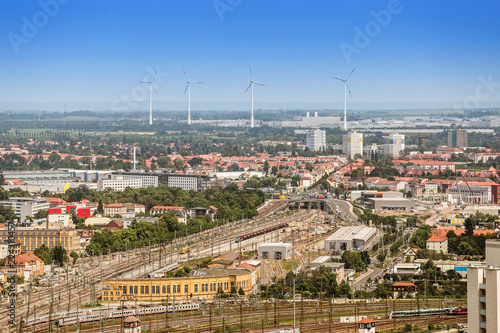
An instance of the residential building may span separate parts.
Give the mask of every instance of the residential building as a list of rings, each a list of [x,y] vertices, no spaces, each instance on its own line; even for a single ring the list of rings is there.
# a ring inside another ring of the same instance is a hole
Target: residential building
[[[337,275],[337,284],[340,285],[344,279],[344,263],[332,262],[331,257],[329,256],[321,256],[313,260],[310,264],[311,270],[314,270],[319,268],[320,267],[325,267],[330,270],[332,274],[333,273]]]
[[[426,247],[428,250],[432,250],[438,252],[442,252],[443,254],[447,254],[448,252],[448,240],[446,236],[446,234],[440,233],[431,233],[430,237],[426,242]]]
[[[0,205],[9,205],[14,208],[14,212],[21,222],[25,222],[27,216],[33,217],[38,211],[46,209],[47,210],[49,209],[50,205],[48,201],[44,199],[23,197],[12,197],[5,201],[0,201]]]
[[[306,142],[307,148],[308,148],[313,151],[321,151],[325,149],[326,147],[326,131],[324,130],[317,129],[315,130],[309,131],[306,135]]]
[[[150,209],[150,214],[154,215],[157,214],[163,214],[167,212],[172,212],[181,224],[182,223],[187,223],[187,219],[188,213],[186,207],[176,206],[155,206]]]
[[[467,280],[467,299],[468,333],[479,333],[500,332],[500,242],[497,240],[486,240],[486,251],[485,266],[468,267]]]
[[[252,273],[244,269],[215,269],[207,269],[193,270],[189,276],[185,277],[164,278],[156,279],[125,279],[107,280],[103,281],[103,287],[101,294],[103,301],[137,300],[163,300],[176,298],[180,301],[201,298],[211,299],[220,292],[228,293],[242,289],[246,295],[252,294],[253,287],[252,280]]]
[[[467,136],[467,130],[463,129],[456,129],[448,131],[448,147],[467,147],[468,143]]]
[[[135,188],[139,188],[143,187],[142,179],[126,179],[122,177],[116,177],[112,179],[98,179],[97,184],[97,190],[102,191],[107,188],[110,188],[116,191],[124,191],[128,187]]]
[[[217,208],[213,206],[209,206],[207,207],[199,207],[189,208],[187,211],[191,219],[193,219],[197,217],[208,215],[213,221],[217,212]]]
[[[343,135],[343,152],[344,154],[350,156],[348,157],[354,158],[356,154],[363,156],[363,133],[351,132],[350,131],[347,135]]]
[[[123,217],[125,217],[127,212],[127,206],[121,203],[114,203],[110,204],[104,204],[103,207],[103,215],[107,216],[111,216],[114,217],[115,215],[119,215]]]
[[[391,133],[387,139],[386,140],[386,148],[385,153],[388,157],[395,158],[399,157],[400,153],[405,149],[405,134]]]
[[[72,214],[68,213],[62,213],[56,214],[58,213],[54,214],[49,214],[47,218],[48,226],[50,228],[73,228],[73,225]]]
[[[32,253],[23,253],[15,256],[14,260],[16,275],[20,277],[24,277],[25,281],[28,282],[32,278],[38,277],[44,275],[44,264],[43,260],[42,260]],[[6,259],[5,264],[2,268],[1,266],[1,271],[6,272],[10,270],[9,263]]]

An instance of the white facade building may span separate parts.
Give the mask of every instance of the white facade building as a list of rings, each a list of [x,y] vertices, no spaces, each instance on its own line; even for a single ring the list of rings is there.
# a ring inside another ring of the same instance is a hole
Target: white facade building
[[[258,253],[258,259],[284,260],[290,260],[292,255],[293,248],[291,243],[265,243],[257,246]]]
[[[467,274],[467,285],[468,333],[487,333],[500,332],[500,242],[495,240],[486,240],[486,257],[484,266],[474,266],[468,267]]]
[[[346,155],[350,156],[352,159],[357,154],[363,155],[363,133],[351,132],[350,131],[347,135],[343,135],[343,153]]]
[[[111,175],[112,179],[122,179],[126,180],[133,179],[133,180],[138,179],[142,180],[142,187],[150,187],[148,186],[158,187],[159,183],[159,179],[158,175],[154,175],[150,173],[146,173],[142,175],[136,172],[132,173],[122,173],[119,175]]]
[[[121,176],[117,176],[112,179],[99,179],[97,182],[97,190],[102,191],[107,188],[110,188],[116,191],[124,191],[126,187],[139,188],[143,187],[142,179],[125,179]]]
[[[313,151],[320,151],[326,148],[326,131],[324,130],[316,129],[318,130],[309,131],[306,135],[306,142],[307,148],[308,148]]]
[[[402,152],[405,148],[405,134],[391,133],[387,139],[386,142],[386,146],[385,155],[386,155],[390,157],[395,158],[399,157],[401,150]]]
[[[40,210],[44,210],[44,209],[48,210],[50,205],[48,201],[44,199],[40,199],[24,197],[12,197],[7,201],[1,201],[0,204],[13,206],[14,212],[20,220],[21,222],[25,222],[27,215],[32,217]]]

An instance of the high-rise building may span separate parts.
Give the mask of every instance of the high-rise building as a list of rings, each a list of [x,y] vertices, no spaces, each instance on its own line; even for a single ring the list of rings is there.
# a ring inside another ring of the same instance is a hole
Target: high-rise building
[[[363,135],[362,133],[352,132],[347,133],[349,134],[343,135],[343,153],[351,157],[352,158],[357,154],[363,155]]]
[[[486,240],[486,252],[485,265],[479,266],[469,266],[467,269],[467,299],[468,333],[479,333],[500,332],[500,241],[494,240]]]
[[[326,148],[326,131],[324,130],[316,129],[318,130],[313,130],[308,132],[306,135],[306,144],[309,149],[315,151],[320,151]]]
[[[405,134],[391,133],[387,139],[386,142],[386,146],[385,155],[386,155],[392,158],[396,158],[399,157],[400,153],[405,149]]]
[[[448,147],[467,147],[468,143],[467,138],[467,130],[463,129],[455,129],[457,130],[452,130],[448,131]]]

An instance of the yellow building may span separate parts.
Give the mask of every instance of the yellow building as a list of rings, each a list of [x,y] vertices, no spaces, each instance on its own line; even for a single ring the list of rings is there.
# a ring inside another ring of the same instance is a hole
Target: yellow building
[[[80,245],[80,238],[77,233],[76,229],[61,229],[55,230],[51,229],[19,228],[16,231],[16,240],[19,240],[21,247],[21,251],[25,251],[28,252],[33,251],[44,243],[50,250],[56,245],[60,245],[66,249],[69,252],[73,251],[78,252],[81,250]],[[8,240],[8,231],[5,229],[0,229],[0,240]]]
[[[103,288],[101,295],[103,301],[138,300],[165,300],[174,298],[187,300],[200,297],[208,299],[212,298],[220,291],[227,293],[242,288],[246,295],[251,294],[253,286],[252,281],[252,273],[247,270],[241,269],[204,269],[193,271],[190,276],[184,277],[153,279],[117,279],[103,281]]]

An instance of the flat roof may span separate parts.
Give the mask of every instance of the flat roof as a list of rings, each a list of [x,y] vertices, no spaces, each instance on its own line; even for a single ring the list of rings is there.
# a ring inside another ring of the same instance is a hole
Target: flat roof
[[[328,262],[328,261],[332,259],[331,258],[330,256],[321,256],[317,258],[311,262],[311,264],[315,264],[319,263],[320,264]]]
[[[358,226],[342,227],[333,234],[325,240],[344,240],[365,239],[371,234],[376,232],[376,228],[371,227],[367,227],[363,225]]]
[[[290,243],[264,243],[257,246],[259,247],[257,248],[269,246],[282,247],[290,247],[293,245]]]

